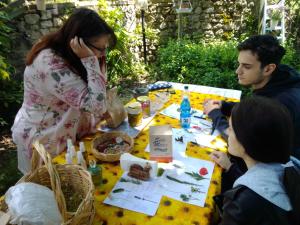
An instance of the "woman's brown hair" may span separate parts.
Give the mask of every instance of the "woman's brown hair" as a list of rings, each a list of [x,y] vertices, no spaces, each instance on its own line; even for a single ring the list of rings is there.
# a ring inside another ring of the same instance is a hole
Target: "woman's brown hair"
[[[71,70],[79,75],[83,80],[87,82],[87,72],[80,60],[80,59],[72,50],[69,43],[76,36],[84,39],[88,39],[105,35],[109,35],[111,40],[110,47],[115,46],[117,39],[115,34],[112,28],[94,11],[90,9],[84,8],[78,8],[74,12],[68,19],[61,28],[57,31],[44,36],[35,44],[27,55],[26,60],[26,65],[31,65],[39,53],[44,49],[48,48],[52,49],[55,53],[64,59]]]

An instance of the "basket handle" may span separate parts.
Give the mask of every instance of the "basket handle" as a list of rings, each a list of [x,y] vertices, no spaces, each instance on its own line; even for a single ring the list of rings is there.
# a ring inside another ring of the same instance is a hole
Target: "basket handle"
[[[48,170],[50,176],[51,186],[52,189],[54,193],[56,201],[57,201],[58,207],[61,214],[64,222],[67,221],[67,213],[65,199],[63,193],[61,189],[61,185],[60,178],[58,174],[57,170],[54,165],[53,167],[52,160],[50,154],[46,151],[43,145],[38,142],[40,141],[34,141],[33,145],[36,151],[37,151],[44,162],[47,170]],[[37,169],[39,162],[39,158],[37,154],[36,153],[35,157],[33,153],[32,165],[32,169]]]

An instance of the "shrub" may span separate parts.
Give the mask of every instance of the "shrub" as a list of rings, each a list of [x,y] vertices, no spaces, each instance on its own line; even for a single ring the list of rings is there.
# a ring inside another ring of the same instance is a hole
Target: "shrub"
[[[172,40],[167,43],[167,45],[158,49],[158,59],[154,68],[156,76],[156,79],[176,82],[189,83],[224,88],[242,90],[244,95],[250,95],[250,90],[239,85],[235,73],[235,71],[238,65],[237,63],[238,51],[236,50],[237,42],[233,41],[223,42],[214,42],[206,44],[204,43],[195,43],[185,40],[179,42]],[[285,47],[286,49],[286,54],[282,62],[292,66],[299,70],[300,66],[300,58],[294,49],[291,44],[287,43]]]
[[[20,106],[23,96],[23,87],[22,83],[11,78],[11,76],[14,72],[14,68],[7,62],[7,57],[11,50],[11,35],[14,30],[9,26],[9,22],[11,18],[6,12],[0,10],[0,100],[1,104],[0,109],[1,107],[0,116],[0,127],[8,127],[12,124],[15,114]]]
[[[293,43],[292,40],[290,40],[285,43],[285,45],[286,53],[282,60],[282,63],[289,65],[293,67],[300,72],[300,56],[298,52],[296,51]]]
[[[143,64],[139,63],[132,51],[135,38],[134,33],[130,33],[126,30],[125,23],[125,15],[123,11],[119,8],[109,9],[106,0],[99,0],[98,6],[99,8],[98,10],[100,15],[114,30],[118,39],[116,47],[113,49],[109,50],[107,57],[108,65],[108,79],[110,86],[114,86],[120,84],[124,85],[124,81],[132,82],[137,80],[139,74],[146,72]]]
[[[229,42],[201,43],[196,44],[185,40],[180,42],[170,41],[167,46],[163,47],[158,50],[158,59],[155,68],[157,79],[170,81],[212,86],[223,88],[241,89],[236,80],[235,70],[237,66],[237,59],[236,42]]]

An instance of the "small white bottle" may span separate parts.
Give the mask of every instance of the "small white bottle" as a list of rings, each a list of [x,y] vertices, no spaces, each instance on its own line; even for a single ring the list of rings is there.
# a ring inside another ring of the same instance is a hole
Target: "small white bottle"
[[[85,169],[87,169],[86,161],[84,159],[81,151],[78,151],[77,154],[77,163],[83,167]]]
[[[69,153],[66,153],[65,157],[66,161],[66,164],[72,164],[72,159]]]
[[[73,164],[76,164],[77,156],[75,148],[75,146],[71,146],[70,151],[69,153],[72,159]]]
[[[79,148],[81,153],[82,153],[83,158],[85,162],[85,164],[88,160],[88,154],[85,148],[84,142],[79,142]]]
[[[67,139],[67,151],[70,152],[71,148],[73,145],[72,140],[71,139]]]

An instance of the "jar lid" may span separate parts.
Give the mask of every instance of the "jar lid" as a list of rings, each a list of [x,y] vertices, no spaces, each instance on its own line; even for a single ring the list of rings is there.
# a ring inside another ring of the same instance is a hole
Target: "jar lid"
[[[137,88],[135,89],[136,93],[141,94],[148,94],[149,90],[148,88]]]
[[[136,102],[131,102],[133,103],[129,103],[126,108],[127,108],[127,112],[131,114],[137,114],[141,112],[142,111],[141,104],[142,103]]]
[[[149,101],[149,97],[147,96],[140,96],[136,99],[140,102],[144,102]]]

